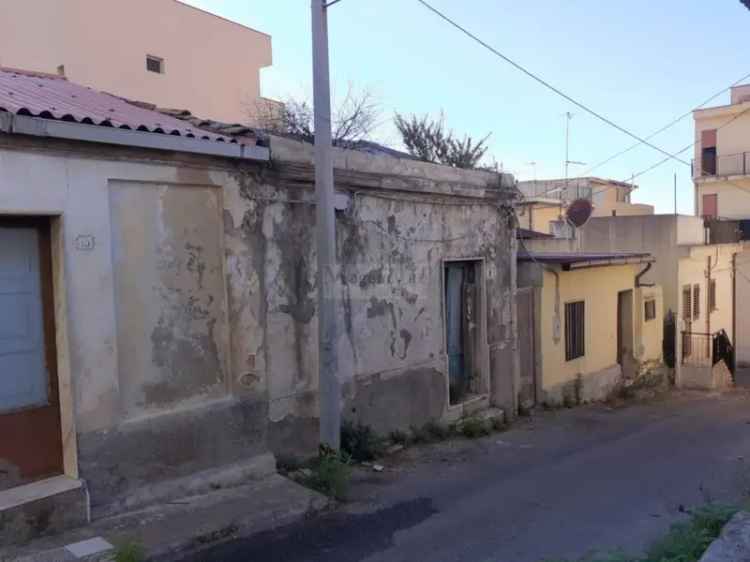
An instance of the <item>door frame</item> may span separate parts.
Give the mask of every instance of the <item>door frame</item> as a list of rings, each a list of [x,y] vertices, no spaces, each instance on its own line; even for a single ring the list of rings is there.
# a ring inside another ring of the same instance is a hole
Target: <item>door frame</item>
[[[531,301],[531,318],[533,359],[532,357],[533,373],[534,401],[536,406],[540,405],[544,400],[542,374],[542,360],[541,353],[542,347],[541,324],[541,304],[542,300],[541,295],[542,289],[538,287],[521,287],[517,289],[516,303],[518,300],[518,295],[524,294],[528,294]],[[519,384],[519,397],[520,395],[520,382]],[[520,330],[518,336],[521,337]],[[517,321],[520,326],[520,320]]]
[[[67,324],[68,320],[65,275],[65,261],[64,218],[58,213],[37,213],[31,214],[11,213],[0,211],[0,224],[31,225],[41,226],[49,242],[47,256],[40,256],[40,261],[46,261],[45,265],[40,263],[40,271],[48,276],[48,281],[42,280],[42,286],[47,285],[49,304],[45,309],[44,333],[45,339],[50,338],[45,348],[53,350],[53,357],[48,357],[54,365],[57,376],[57,394],[60,417],[60,436],[62,448],[62,465],[63,475],[72,479],[79,479],[77,439],[75,423],[73,389]]]
[[[444,366],[444,378],[446,402],[445,412],[459,412],[463,410],[463,405],[477,401],[488,402],[490,394],[490,385],[489,352],[487,321],[486,280],[486,261],[484,257],[458,257],[454,258],[442,258],[440,272],[440,289],[442,340],[442,362]],[[447,346],[447,334],[446,269],[450,263],[472,262],[477,270],[476,275],[478,290],[477,306],[478,330],[477,341],[479,352],[475,362],[480,375],[481,392],[475,395],[469,396],[467,400],[454,404],[450,404],[450,389],[449,358]]]

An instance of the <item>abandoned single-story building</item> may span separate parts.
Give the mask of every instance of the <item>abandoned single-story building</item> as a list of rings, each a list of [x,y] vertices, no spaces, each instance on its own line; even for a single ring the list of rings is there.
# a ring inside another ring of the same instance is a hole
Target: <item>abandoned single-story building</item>
[[[519,342],[521,407],[528,408],[539,403],[552,406],[567,405],[607,399],[621,388],[633,382],[646,372],[660,367],[662,362],[662,300],[660,287],[639,283],[640,276],[654,260],[648,253],[593,253],[537,251],[533,247],[518,252],[518,338]],[[527,241],[526,245],[549,242],[543,239]]]
[[[314,174],[311,145],[283,138],[260,139],[244,127],[200,126],[55,77],[12,71],[0,72],[0,382],[0,543],[21,540],[105,515],[275,471],[274,454],[314,452],[318,437],[317,333]],[[344,417],[370,425],[379,432],[455,417],[492,405],[515,413],[518,375],[515,305],[515,248],[512,176],[464,170],[349,150],[335,150],[338,346]]]

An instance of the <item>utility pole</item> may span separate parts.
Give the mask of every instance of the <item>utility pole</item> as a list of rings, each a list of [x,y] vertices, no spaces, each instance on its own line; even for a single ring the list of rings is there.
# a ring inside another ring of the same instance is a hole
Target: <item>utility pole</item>
[[[338,451],[340,445],[340,433],[341,401],[336,344],[335,267],[335,225],[331,111],[327,22],[327,7],[333,3],[325,0],[311,0],[312,22],[314,131],[314,142],[317,231],[319,360],[320,443]]]
[[[674,176],[674,213],[675,217],[678,213],[677,206],[677,174],[675,171]]]
[[[569,157],[569,134],[570,122],[573,116],[572,112],[565,112],[566,122],[565,150],[565,168],[564,177],[565,193],[564,197],[568,197],[568,188],[569,166],[570,162]]]

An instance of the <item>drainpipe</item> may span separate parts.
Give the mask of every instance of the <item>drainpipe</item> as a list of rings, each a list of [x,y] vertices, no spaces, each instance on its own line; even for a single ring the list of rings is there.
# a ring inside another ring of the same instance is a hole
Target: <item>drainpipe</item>
[[[560,281],[559,272],[553,268],[543,265],[543,269],[551,273],[555,276],[555,295],[554,314],[553,337],[554,342],[557,343],[561,340],[561,329],[560,306]]]
[[[648,262],[643,270],[635,276],[635,288],[646,287],[652,287],[656,285],[653,283],[642,283],[641,278],[651,269],[653,262]]]
[[[711,256],[707,256],[707,262],[706,279],[707,279],[705,300],[706,304],[706,333],[711,334],[711,325],[710,318],[711,314],[710,305],[710,287],[711,277],[712,263]]]
[[[732,259],[732,270],[731,268],[732,276],[732,344],[735,349],[735,362],[736,360],[736,300],[736,279],[737,275],[736,270],[736,260],[737,254],[733,252]]]

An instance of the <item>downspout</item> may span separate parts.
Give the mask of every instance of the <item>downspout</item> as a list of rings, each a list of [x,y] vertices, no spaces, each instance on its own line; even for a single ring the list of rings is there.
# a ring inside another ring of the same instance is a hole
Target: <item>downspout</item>
[[[710,318],[711,314],[710,305],[710,294],[711,272],[712,267],[711,262],[711,256],[707,256],[707,262],[706,279],[707,279],[705,295],[706,333],[710,335],[711,333],[711,325]]]
[[[736,279],[737,275],[736,268],[736,260],[737,254],[733,252],[732,259],[732,329],[732,344],[735,349],[735,363],[736,361],[736,293]]]
[[[651,269],[653,262],[648,262],[643,270],[635,276],[635,288],[646,287],[652,287],[656,285],[653,283],[642,283],[641,278]]]
[[[555,301],[554,308],[553,331],[553,340],[555,343],[559,343],[561,336],[560,300],[560,281],[559,272],[548,266],[542,265],[543,269],[555,276]]]

